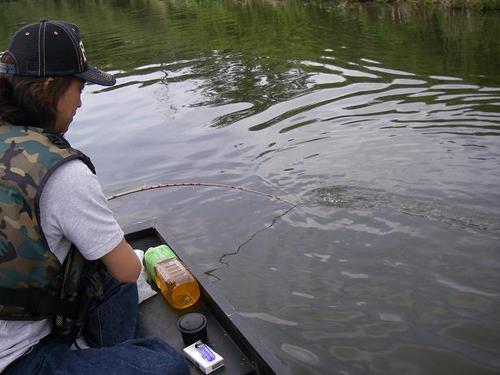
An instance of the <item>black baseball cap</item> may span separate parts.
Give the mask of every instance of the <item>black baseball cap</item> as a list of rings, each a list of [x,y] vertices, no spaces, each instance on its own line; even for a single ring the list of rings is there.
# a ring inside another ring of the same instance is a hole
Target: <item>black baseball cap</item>
[[[67,22],[43,20],[23,27],[12,36],[8,50],[4,52],[2,56],[9,55],[10,59],[1,58],[4,62],[0,62],[0,73],[22,76],[48,77],[52,76],[73,75],[86,81],[105,86],[112,86],[117,82],[112,75],[104,72],[88,64],[79,31],[76,25]]]

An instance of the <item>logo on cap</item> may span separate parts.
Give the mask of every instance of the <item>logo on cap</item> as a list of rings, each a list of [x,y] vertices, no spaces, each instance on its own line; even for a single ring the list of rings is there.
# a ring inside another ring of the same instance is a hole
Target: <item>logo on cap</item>
[[[83,62],[84,64],[87,60],[85,51],[84,46],[82,41],[80,41],[79,45],[82,53],[83,58]]]

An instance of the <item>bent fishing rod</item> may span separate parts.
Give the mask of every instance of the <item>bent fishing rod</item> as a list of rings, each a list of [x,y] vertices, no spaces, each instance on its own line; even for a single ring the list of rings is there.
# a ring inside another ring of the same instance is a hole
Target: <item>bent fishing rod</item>
[[[121,197],[128,195],[150,190],[167,188],[186,187],[211,187],[224,188],[236,190],[254,194],[270,198],[270,199],[283,202],[293,207],[298,205],[273,194],[271,194],[239,186],[217,183],[195,182],[189,182],[187,183],[167,183],[145,184],[139,187],[134,188],[123,192],[117,193],[106,198],[109,201]]]

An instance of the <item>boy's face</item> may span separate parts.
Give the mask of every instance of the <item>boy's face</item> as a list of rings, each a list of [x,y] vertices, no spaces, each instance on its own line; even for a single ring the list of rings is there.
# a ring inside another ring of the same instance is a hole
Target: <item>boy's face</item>
[[[57,110],[55,122],[54,131],[58,133],[64,133],[68,130],[69,126],[72,122],[78,108],[81,107],[81,94],[85,85],[84,81],[75,77],[68,88],[64,94],[57,103],[56,108]]]

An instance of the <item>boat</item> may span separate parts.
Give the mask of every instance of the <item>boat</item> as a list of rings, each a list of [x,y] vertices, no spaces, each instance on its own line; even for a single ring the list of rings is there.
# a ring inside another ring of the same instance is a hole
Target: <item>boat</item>
[[[173,247],[171,243],[167,243],[164,231],[155,226],[137,225],[135,227],[127,228],[125,238],[134,249],[146,250],[150,247],[166,244],[174,250],[179,258],[192,273],[199,283],[201,296],[199,301],[191,307],[181,310],[174,310],[159,293],[142,302],[139,307],[138,326],[139,334],[144,337],[160,337],[181,353],[185,346],[181,334],[177,329],[176,323],[179,318],[187,313],[202,313],[207,319],[207,343],[213,350],[224,358],[224,366],[214,371],[215,375],[221,374],[236,375],[242,374],[269,375],[286,375],[291,373],[281,361],[266,349],[254,334],[252,329],[218,290],[214,286],[208,278],[185,253],[182,249]],[[190,361],[192,374],[204,374]]]

